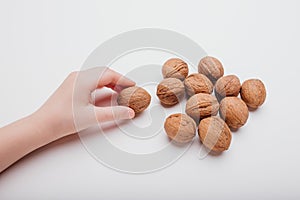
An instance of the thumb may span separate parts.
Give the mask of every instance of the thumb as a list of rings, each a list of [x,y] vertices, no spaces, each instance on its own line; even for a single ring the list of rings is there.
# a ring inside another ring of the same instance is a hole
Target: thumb
[[[123,106],[113,106],[111,107],[95,107],[94,109],[96,117],[98,122],[102,122],[118,120],[125,119],[130,119],[134,118],[135,114],[134,110],[131,109],[131,108]]]

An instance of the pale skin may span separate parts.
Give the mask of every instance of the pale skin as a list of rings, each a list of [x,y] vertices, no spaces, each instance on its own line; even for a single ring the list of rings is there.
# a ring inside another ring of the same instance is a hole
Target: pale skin
[[[33,151],[51,142],[85,129],[98,123],[115,120],[128,119],[132,119],[136,113],[130,108],[122,106],[99,107],[95,105],[91,97],[92,92],[98,89],[105,87],[111,88],[117,92],[127,87],[134,86],[136,83],[109,68],[101,67],[78,72],[72,72],[54,93],[38,110],[26,117],[10,124],[0,129],[0,173],[6,169],[21,158]]]

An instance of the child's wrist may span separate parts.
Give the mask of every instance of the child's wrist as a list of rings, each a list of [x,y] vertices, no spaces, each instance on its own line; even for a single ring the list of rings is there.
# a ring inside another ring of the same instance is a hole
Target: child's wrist
[[[57,132],[58,129],[56,123],[55,125],[55,121],[52,116],[40,110],[38,110],[30,115],[29,117],[35,127],[37,132],[42,135],[49,140],[49,142],[56,140],[60,138],[61,133]]]

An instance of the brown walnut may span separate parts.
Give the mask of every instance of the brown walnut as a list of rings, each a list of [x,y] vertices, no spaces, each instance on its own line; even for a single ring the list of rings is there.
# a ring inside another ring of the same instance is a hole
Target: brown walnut
[[[258,79],[248,79],[250,80],[246,80],[242,85],[241,90],[241,97],[247,105],[251,108],[255,109],[262,105],[265,101],[266,97],[266,90],[264,85],[263,82]]]
[[[221,77],[224,75],[224,69],[221,62],[216,58],[209,56],[205,56],[207,57],[202,58],[199,63],[198,66],[198,72],[205,75],[214,83]]]
[[[179,79],[173,78],[166,78],[168,79],[164,79],[162,82],[161,81],[157,87],[157,91],[156,93],[158,97],[163,105],[171,106],[177,104],[184,95],[185,91],[184,90],[184,85]]]
[[[218,101],[217,100],[213,95],[202,93],[198,93],[189,98],[186,104],[185,112],[197,122],[201,119],[215,115],[218,113],[219,105]]]
[[[169,138],[179,143],[185,143],[189,142],[193,139],[196,134],[196,124],[193,119],[188,116],[184,114],[178,113],[170,115],[167,119],[166,119],[164,124],[164,128]]]
[[[238,77],[234,75],[226,75],[228,76],[224,76],[219,79],[218,80],[215,85],[215,93],[218,99],[222,99],[227,96],[238,96],[238,95],[240,91],[241,85],[240,81]]]
[[[189,72],[187,63],[182,60],[178,58],[172,58],[168,60],[163,64],[162,71],[162,73],[164,78],[177,78],[183,81],[188,74],[188,72]]]
[[[117,99],[118,104],[124,106],[126,106],[131,108],[136,112],[134,113],[139,113],[145,110],[149,105],[151,101],[151,97],[149,93],[144,89],[140,87],[134,86],[133,87],[129,87],[121,91]]]
[[[220,103],[220,115],[222,119],[226,122],[228,126],[234,129],[237,129],[243,126],[247,121],[249,114],[248,108],[244,101],[237,97],[225,97]]]
[[[206,118],[202,120],[201,121],[198,127],[198,132],[200,140],[206,148],[207,148],[215,152],[222,152],[228,149],[230,145],[232,136],[231,137],[231,132],[229,128],[225,122],[220,118],[216,116]]]
[[[213,85],[211,82],[205,75],[197,73],[195,73],[190,75],[184,80],[184,84],[186,89],[187,94],[190,96],[195,95],[193,94],[204,93],[211,94],[213,90]]]

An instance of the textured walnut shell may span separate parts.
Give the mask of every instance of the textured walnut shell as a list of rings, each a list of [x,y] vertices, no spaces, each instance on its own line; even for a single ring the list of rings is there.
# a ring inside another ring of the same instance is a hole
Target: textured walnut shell
[[[205,75],[197,73],[195,73],[190,75],[184,80],[184,82],[185,88],[188,95],[191,96],[195,94],[202,93],[204,93],[211,94],[213,90],[213,85],[212,83]]]
[[[178,113],[170,115],[167,119],[166,119],[164,124],[164,128],[169,138],[179,143],[185,143],[189,142],[193,139],[196,134],[196,124],[193,119],[188,116],[184,114]]]
[[[227,96],[238,96],[238,95],[240,91],[241,85],[240,81],[238,77],[234,75],[226,75],[228,76],[224,76],[219,79],[218,80],[215,84],[215,93],[218,99],[221,99]]]
[[[201,121],[198,127],[198,132],[200,140],[203,144],[206,147],[211,150],[215,152],[222,152],[228,149],[230,145],[232,136],[231,137],[231,132],[229,128],[225,122],[220,118],[215,116],[207,118],[206,118],[202,120]]]
[[[163,64],[162,71],[162,73],[164,78],[177,78],[183,81],[188,74],[188,72],[189,72],[187,63],[182,60],[178,58],[172,58],[168,60]]]
[[[244,101],[237,97],[225,97],[220,103],[220,115],[222,119],[224,119],[228,126],[234,129],[237,129],[243,126],[247,121],[249,114],[248,108]]]
[[[198,66],[198,72],[205,75],[214,83],[221,77],[224,75],[224,70],[221,62],[216,58],[209,56],[205,56],[207,57],[202,58],[199,63]]]
[[[164,79],[157,87],[157,91],[156,93],[158,97],[163,105],[171,106],[177,104],[184,95],[185,90],[184,89],[184,85],[179,79],[173,78],[166,78],[168,79]]]
[[[118,104],[124,106],[126,106],[131,108],[136,112],[134,113],[139,113],[145,110],[149,105],[151,101],[151,97],[149,93],[144,89],[140,87],[134,86],[125,89],[121,91],[117,99]]]
[[[241,97],[247,105],[251,108],[255,109],[262,105],[264,102],[266,98],[266,90],[264,85],[263,82],[257,79],[248,79],[250,80],[246,80],[242,85],[241,90]]]
[[[201,119],[203,118],[212,116],[218,114],[219,104],[216,98],[212,95],[203,93],[198,93],[200,94],[196,94],[189,98],[186,104],[186,113],[191,117],[197,122]]]

